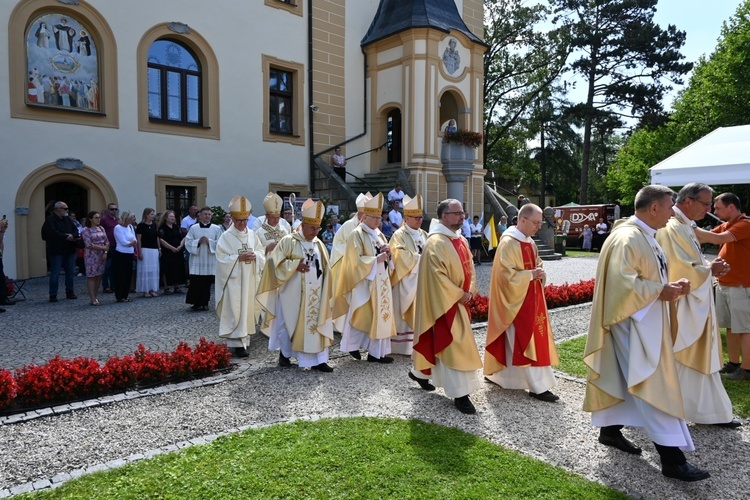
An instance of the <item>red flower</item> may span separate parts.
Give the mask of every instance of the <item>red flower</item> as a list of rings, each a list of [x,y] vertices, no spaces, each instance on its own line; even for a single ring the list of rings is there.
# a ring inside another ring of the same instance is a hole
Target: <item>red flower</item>
[[[12,373],[8,370],[0,370],[0,410],[9,405],[16,396],[17,389],[17,385]]]

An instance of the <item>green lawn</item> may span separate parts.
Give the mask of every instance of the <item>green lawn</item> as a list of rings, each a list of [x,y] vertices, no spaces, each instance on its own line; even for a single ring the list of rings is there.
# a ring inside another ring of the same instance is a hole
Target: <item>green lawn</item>
[[[586,336],[582,336],[562,343],[558,345],[558,350],[561,360],[561,364],[556,368],[563,372],[578,377],[585,378],[587,374],[587,370],[586,366],[583,362],[583,355],[585,348],[586,340]],[[722,379],[723,384],[732,403],[735,414],[743,418],[748,418],[750,415],[750,393],[749,386],[747,381],[738,381]],[[722,328],[722,339],[723,345],[726,345],[725,333]],[[724,361],[726,361],[726,352],[724,352]]]
[[[566,251],[565,256],[568,257],[589,257],[598,255],[598,252],[583,251],[581,250],[568,248]]]
[[[626,495],[558,468],[493,444],[486,440],[459,430],[413,420],[365,418],[350,418],[280,424],[220,438],[208,445],[198,446],[135,463],[110,471],[85,476],[67,483],[57,489],[35,493],[44,498],[191,498],[231,499],[240,498],[319,498],[374,499],[387,498],[434,499],[527,498],[552,499],[567,498],[626,499]]]

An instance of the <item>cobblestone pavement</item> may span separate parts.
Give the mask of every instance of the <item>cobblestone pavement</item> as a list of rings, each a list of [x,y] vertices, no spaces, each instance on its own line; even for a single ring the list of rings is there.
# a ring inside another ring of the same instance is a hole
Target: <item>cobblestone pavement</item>
[[[101,306],[95,307],[89,304],[85,278],[79,277],[75,280],[76,300],[65,300],[62,292],[57,303],[48,303],[48,278],[37,278],[26,281],[24,289],[27,299],[5,308],[7,312],[0,315],[0,368],[13,369],[31,363],[42,364],[56,355],[66,358],[84,355],[103,362],[113,356],[131,354],[139,343],[154,351],[172,351],[181,340],[193,345],[202,337],[217,341],[218,321],[212,306],[209,312],[193,312],[185,302],[185,294],[161,295],[155,298],[141,298],[139,294],[131,294],[132,303],[116,303],[113,294],[100,294]],[[596,256],[579,258],[570,258],[545,263],[549,283],[575,282],[593,277],[596,264]],[[490,262],[476,267],[479,292],[488,294],[491,267]],[[262,349],[267,340],[263,335],[257,335],[250,349]]]

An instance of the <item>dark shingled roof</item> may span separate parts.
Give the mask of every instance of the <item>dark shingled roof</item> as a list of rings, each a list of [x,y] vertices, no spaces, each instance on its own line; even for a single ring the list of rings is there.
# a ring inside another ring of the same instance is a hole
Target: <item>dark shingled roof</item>
[[[454,0],[381,0],[377,12],[371,25],[360,45],[365,46],[406,30],[416,28],[433,28],[447,33],[451,30],[456,30],[464,34],[471,40],[482,45],[487,45],[470,31],[459,14]]]

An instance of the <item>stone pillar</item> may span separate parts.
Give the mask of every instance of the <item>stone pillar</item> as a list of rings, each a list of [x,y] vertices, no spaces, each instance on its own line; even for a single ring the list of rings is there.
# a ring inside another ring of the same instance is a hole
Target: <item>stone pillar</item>
[[[442,171],[447,183],[447,198],[454,198],[464,203],[464,187],[466,180],[474,169],[475,148],[470,147],[455,143],[442,143],[441,161],[443,165]]]

